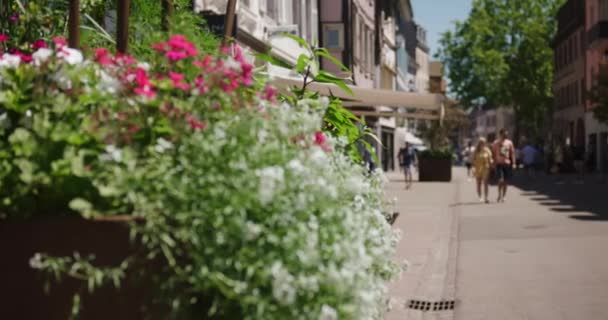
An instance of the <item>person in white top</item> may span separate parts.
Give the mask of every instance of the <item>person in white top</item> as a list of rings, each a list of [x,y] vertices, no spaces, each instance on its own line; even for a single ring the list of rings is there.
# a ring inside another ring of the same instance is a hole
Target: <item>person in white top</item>
[[[462,154],[464,163],[467,169],[467,177],[470,178],[471,176],[471,172],[473,159],[472,159],[475,152],[475,148],[473,146],[472,142],[469,142],[467,147],[463,150]]]

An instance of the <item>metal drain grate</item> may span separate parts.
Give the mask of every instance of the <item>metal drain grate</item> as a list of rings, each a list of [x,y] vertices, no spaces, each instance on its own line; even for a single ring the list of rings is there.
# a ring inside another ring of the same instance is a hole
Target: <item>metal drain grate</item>
[[[453,310],[455,306],[455,301],[453,300],[436,301],[436,302],[417,300],[410,300],[408,304],[408,308],[411,309],[425,311],[438,311]]]

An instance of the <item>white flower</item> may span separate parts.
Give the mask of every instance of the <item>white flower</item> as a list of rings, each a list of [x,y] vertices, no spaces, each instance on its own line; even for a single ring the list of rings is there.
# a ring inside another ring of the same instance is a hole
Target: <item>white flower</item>
[[[32,111],[28,109],[27,111],[26,109],[26,117],[31,117],[32,115]]]
[[[5,54],[0,57],[0,68],[12,68],[10,69],[16,68],[20,65],[21,59],[21,57],[17,55],[9,54]]]
[[[338,319],[338,315],[335,309],[329,306],[324,304],[321,309],[319,320],[336,320]]]
[[[167,150],[173,148],[173,144],[170,142],[162,138],[158,138],[157,141],[157,143],[154,148],[156,152],[161,153],[162,153]]]
[[[146,71],[149,71],[150,69],[150,64],[146,62],[139,62],[137,65],[137,67],[142,69]]]
[[[230,57],[228,57],[228,58],[224,60],[224,66],[227,68],[229,68],[239,72],[241,71],[241,64],[234,59]]]
[[[260,179],[259,193],[260,197],[260,201],[264,204],[270,203],[273,199],[275,194],[278,190],[283,182],[284,178],[284,172],[283,168],[277,166],[273,166],[262,169],[258,171],[258,175]]]
[[[68,90],[72,88],[72,81],[67,72],[64,68],[62,68],[52,76],[53,79],[61,89],[66,90]]]
[[[116,93],[122,89],[122,86],[120,82],[115,78],[111,76],[101,69],[98,73],[100,81],[99,82],[97,86],[98,89],[109,93],[112,94]]]
[[[39,66],[43,63],[46,62],[53,53],[53,51],[47,48],[41,48],[32,54],[32,57],[34,61],[34,65]]]
[[[248,221],[246,224],[246,231],[245,238],[248,240],[253,240],[257,238],[262,231],[262,227],[258,224]]]
[[[221,140],[225,139],[226,138],[226,134],[223,128],[217,126],[214,128],[214,132],[216,139]]]
[[[76,49],[70,48],[62,48],[57,54],[58,57],[61,58],[71,65],[81,64],[83,62],[84,58],[82,52]]]
[[[42,269],[43,265],[42,261],[42,257],[40,253],[35,253],[33,257],[31,259],[30,257],[29,263],[30,267],[34,269]]]
[[[114,146],[115,145],[106,145],[105,150],[106,151],[104,154],[100,155],[100,160],[105,161],[109,161],[120,162],[122,159],[122,151]]]

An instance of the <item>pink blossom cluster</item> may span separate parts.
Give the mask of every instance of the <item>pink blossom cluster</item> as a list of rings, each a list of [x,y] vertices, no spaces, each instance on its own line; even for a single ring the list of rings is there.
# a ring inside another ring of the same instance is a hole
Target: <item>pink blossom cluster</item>
[[[191,57],[195,57],[199,55],[199,53],[194,44],[188,41],[185,36],[181,35],[174,35],[166,42],[161,42],[153,45],[152,48],[164,54],[166,58],[173,61],[177,61],[185,59]]]

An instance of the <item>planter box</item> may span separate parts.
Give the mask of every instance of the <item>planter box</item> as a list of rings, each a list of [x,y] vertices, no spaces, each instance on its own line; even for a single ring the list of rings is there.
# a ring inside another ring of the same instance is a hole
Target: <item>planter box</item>
[[[44,290],[43,274],[29,266],[29,260],[37,252],[60,256],[72,256],[73,252],[79,252],[81,256],[95,255],[94,265],[105,266],[116,266],[126,257],[134,252],[129,237],[129,227],[122,221],[90,221],[75,217],[52,217],[52,218],[21,221],[0,221],[0,251],[2,255],[0,266],[0,296],[1,302],[0,319],[33,319],[64,320],[69,318],[72,297],[75,292],[81,292],[82,311],[80,319],[144,319],[142,307],[149,297],[150,291],[139,285],[134,285],[135,281],[127,281],[121,289],[117,290],[112,286],[98,288],[93,295],[89,293],[85,282],[65,277],[59,282],[51,280],[48,295]]]
[[[419,172],[419,181],[424,182],[450,182],[452,178],[452,160],[443,158],[418,158]]]

